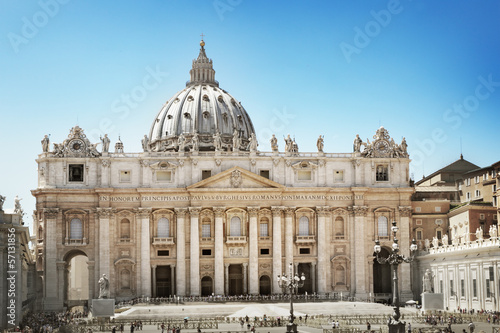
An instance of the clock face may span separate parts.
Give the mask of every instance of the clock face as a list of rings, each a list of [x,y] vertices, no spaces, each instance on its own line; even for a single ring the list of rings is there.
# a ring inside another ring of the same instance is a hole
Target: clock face
[[[389,146],[388,142],[384,140],[381,140],[376,143],[375,148],[378,152],[385,153],[387,153],[389,150]]]
[[[68,146],[70,150],[74,153],[79,153],[83,152],[85,148],[85,144],[82,140],[78,139],[75,139],[71,141]]]

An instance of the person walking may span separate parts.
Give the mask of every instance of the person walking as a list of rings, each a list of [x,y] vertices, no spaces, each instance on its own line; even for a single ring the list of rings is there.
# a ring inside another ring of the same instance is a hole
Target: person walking
[[[475,329],[475,325],[471,320],[468,326],[469,330],[470,333],[473,333]]]

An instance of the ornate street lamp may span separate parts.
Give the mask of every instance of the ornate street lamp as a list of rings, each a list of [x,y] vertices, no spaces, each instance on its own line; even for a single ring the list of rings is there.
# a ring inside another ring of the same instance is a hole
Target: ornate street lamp
[[[287,275],[283,274],[282,276],[278,275],[277,278],[279,287],[285,290],[288,289],[290,296],[290,320],[288,325],[287,323],[287,333],[297,333],[297,326],[294,322],[293,305],[293,297],[296,288],[301,288],[304,284],[305,276],[303,272],[300,277],[296,272],[293,276],[293,265],[291,262],[289,265],[289,274]]]
[[[386,258],[380,256],[381,248],[380,242],[377,238],[375,242],[374,251],[376,255],[377,262],[380,264],[387,264],[391,265],[393,280],[393,299],[394,311],[391,319],[390,319],[388,324],[389,328],[389,333],[405,333],[405,322],[399,321],[400,316],[398,282],[398,265],[404,262],[409,263],[413,261],[417,248],[416,240],[414,238],[410,247],[410,258],[399,254],[399,247],[398,240],[396,236],[398,229],[396,225],[396,221],[393,220],[391,230],[393,234],[393,238],[392,251],[388,257]]]

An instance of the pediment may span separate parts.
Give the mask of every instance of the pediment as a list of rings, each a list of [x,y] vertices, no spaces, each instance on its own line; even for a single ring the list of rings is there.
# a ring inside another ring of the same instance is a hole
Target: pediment
[[[212,188],[226,188],[230,189],[235,188],[283,188],[284,186],[280,184],[261,176],[239,167],[234,167],[227,170],[187,187],[187,189]]]

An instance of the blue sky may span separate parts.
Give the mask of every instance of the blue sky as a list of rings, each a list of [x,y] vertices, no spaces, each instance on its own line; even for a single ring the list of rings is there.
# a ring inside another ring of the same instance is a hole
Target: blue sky
[[[113,145],[120,134],[126,152],[140,152],[140,139],[147,133],[156,114],[164,102],[185,86],[193,58],[198,56],[200,36],[204,32],[207,55],[212,58],[220,86],[241,101],[253,121],[262,151],[270,151],[268,138],[272,132],[280,138],[289,133],[296,138],[300,152],[314,151],[317,137],[325,134],[325,152],[351,152],[354,135],[370,139],[382,124],[397,143],[405,136],[412,161],[411,170],[417,180],[458,159],[462,148],[464,158],[482,167],[500,160],[498,136],[500,97],[500,2],[487,0],[479,2],[463,1],[266,1],[232,0],[184,1],[177,0],[137,1],[51,0],[29,1],[2,0],[0,4],[0,139],[3,159],[0,165],[0,194],[8,196],[4,208],[13,208],[15,195],[20,195],[28,222],[35,203],[29,191],[37,186],[36,157],[41,151],[40,140],[49,133],[52,142],[61,143],[77,123],[96,143],[99,134],[108,133]],[[154,78],[145,90],[143,82],[148,76]]]

